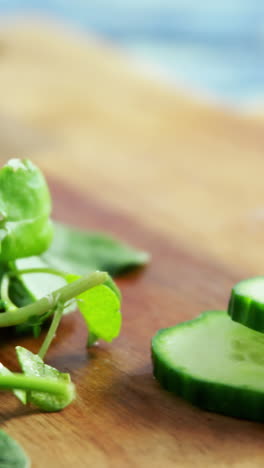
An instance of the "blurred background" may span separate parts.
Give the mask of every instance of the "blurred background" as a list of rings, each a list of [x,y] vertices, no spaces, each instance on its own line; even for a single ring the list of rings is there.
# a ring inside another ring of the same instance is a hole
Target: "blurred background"
[[[27,0],[0,0],[0,13],[4,14],[25,16],[29,13],[33,15],[42,16],[68,23],[78,29],[100,37],[123,49],[125,54],[136,59],[153,73],[174,83],[179,87],[191,89],[219,102],[238,107],[257,106],[264,98],[263,46],[264,42],[264,3],[258,0],[223,0],[219,2],[187,0],[51,0],[44,1]]]
[[[83,193],[86,198],[94,199],[112,212],[127,215],[148,228],[167,236],[199,254],[207,255],[221,263],[263,273],[264,191],[263,179],[264,165],[264,138],[262,116],[264,105],[264,3],[258,0],[224,0],[220,2],[185,0],[50,0],[43,1],[23,0],[0,0],[0,162],[10,157],[25,156],[34,159],[48,175]],[[117,226],[110,223],[106,228],[117,234]]]

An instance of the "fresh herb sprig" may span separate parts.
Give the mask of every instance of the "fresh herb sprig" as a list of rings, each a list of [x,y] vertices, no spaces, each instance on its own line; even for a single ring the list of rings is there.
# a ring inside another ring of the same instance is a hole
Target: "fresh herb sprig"
[[[46,411],[58,411],[71,403],[75,396],[75,391],[69,374],[64,374],[53,368],[44,364],[43,360],[56,334],[65,306],[72,298],[79,297],[85,312],[92,306],[95,311],[101,306],[105,314],[109,312],[110,322],[108,329],[109,335],[103,335],[104,339],[110,340],[119,332],[121,323],[119,308],[120,303],[115,293],[108,287],[104,285],[108,278],[108,274],[104,272],[96,272],[79,278],[44,297],[30,304],[20,308],[8,310],[0,314],[0,327],[14,326],[26,322],[37,323],[52,313],[52,320],[48,331],[41,347],[37,355],[21,347],[16,348],[18,358],[23,374],[14,374],[4,367],[0,365],[0,389],[7,390],[12,390],[22,403],[31,403]],[[16,390],[25,390],[26,394],[21,399],[21,391],[18,395]],[[89,292],[93,290],[97,292],[91,297]],[[97,337],[101,337],[100,328]]]
[[[99,339],[111,341],[118,336],[121,327],[120,292],[108,273],[94,270],[108,269],[113,274],[146,263],[148,259],[147,253],[139,252],[104,235],[85,233],[56,223],[53,243],[51,244],[54,226],[50,219],[51,207],[51,200],[47,184],[41,172],[29,161],[16,159],[8,162],[0,171],[0,327],[15,327],[17,333],[33,330],[33,336],[38,336],[44,323],[50,320],[50,325],[38,354],[34,354],[22,347],[15,347],[22,373],[14,373],[0,364],[0,390],[11,390],[23,404],[30,403],[45,411],[57,411],[64,408],[75,398],[75,389],[69,374],[61,373],[56,369],[45,364],[43,360],[55,336],[63,315],[78,306],[88,329],[88,347]]]
[[[22,404],[32,404],[44,411],[60,411],[74,400],[76,392],[70,376],[44,363],[44,359],[55,336],[63,315],[75,309],[77,305],[88,328],[88,346],[92,346],[99,339],[111,341],[118,336],[121,326],[121,315],[120,311],[121,295],[115,283],[106,271],[115,274],[143,265],[148,262],[148,255],[132,248],[104,235],[96,233],[87,233],[50,221],[51,199],[46,181],[39,169],[28,160],[12,159],[0,171],[0,328],[13,327],[17,334],[31,332],[38,337],[44,324],[50,321],[49,328],[37,355],[20,346],[16,346],[16,354],[22,373],[14,373],[0,363],[0,390],[11,390]],[[29,468],[30,461],[19,445],[3,431],[0,430],[0,465],[6,467]]]

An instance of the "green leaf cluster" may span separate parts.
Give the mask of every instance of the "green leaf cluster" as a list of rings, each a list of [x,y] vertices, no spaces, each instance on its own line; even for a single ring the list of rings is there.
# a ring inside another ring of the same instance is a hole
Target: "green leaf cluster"
[[[42,256],[42,257],[50,267],[73,274],[80,275],[97,270],[107,271],[111,275],[116,275],[135,268],[143,266],[149,261],[149,255],[145,252],[137,250],[111,237],[101,233],[91,232],[87,232],[58,223],[55,223],[54,236],[53,241],[50,247]]]
[[[59,411],[69,405],[75,398],[75,389],[69,374],[62,372],[44,363],[44,357],[55,336],[62,316],[78,308],[88,329],[88,347],[99,339],[110,342],[119,335],[122,321],[121,310],[121,293],[109,273],[115,275],[136,267],[140,267],[148,262],[148,255],[101,233],[89,233],[51,221],[51,199],[46,181],[40,170],[29,160],[11,159],[0,171],[0,327],[13,327],[17,335],[30,332],[35,336],[39,335],[45,325],[49,325],[48,331],[37,355],[24,348],[17,345],[16,352],[22,373],[14,373],[0,363],[0,390],[11,390],[22,404],[31,404],[44,411]],[[17,467],[21,468],[29,466],[28,459],[17,443],[0,430],[0,467]]]
[[[75,396],[69,374],[63,374],[44,363],[43,359],[55,335],[63,314],[71,312],[77,306],[83,317],[88,330],[88,347],[98,340],[111,341],[119,335],[122,319],[120,310],[121,302],[121,294],[113,279],[101,270],[116,274],[145,264],[148,260],[148,255],[101,233],[89,233],[51,221],[51,200],[47,184],[41,171],[29,160],[11,159],[0,171],[0,328],[13,326],[17,334],[31,332],[38,337],[44,325],[49,324],[49,329],[37,356],[22,347],[16,347],[18,359],[22,369],[22,374],[15,374],[0,364],[0,389],[11,389],[23,403],[32,403],[46,411],[54,411],[64,408]],[[56,388],[64,388],[64,393],[56,394]],[[35,381],[40,381],[41,387],[40,391]]]
[[[0,171],[0,261],[4,263],[18,258],[41,254],[49,247],[53,236],[53,227],[50,219],[51,207],[51,202],[48,188],[45,180],[41,172],[28,160],[11,159]]]

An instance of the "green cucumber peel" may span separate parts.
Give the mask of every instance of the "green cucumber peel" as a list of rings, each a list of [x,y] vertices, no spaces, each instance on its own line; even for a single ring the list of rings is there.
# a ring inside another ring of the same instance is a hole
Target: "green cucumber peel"
[[[264,276],[255,277],[243,280],[236,284],[232,289],[228,306],[228,313],[233,320],[245,326],[257,331],[264,333]]]
[[[182,397],[191,403],[204,409],[239,418],[243,418],[256,421],[264,421],[264,334],[254,331],[231,320],[226,311],[207,311],[194,319],[160,331],[152,339],[152,350],[153,372],[156,378],[164,388]]]

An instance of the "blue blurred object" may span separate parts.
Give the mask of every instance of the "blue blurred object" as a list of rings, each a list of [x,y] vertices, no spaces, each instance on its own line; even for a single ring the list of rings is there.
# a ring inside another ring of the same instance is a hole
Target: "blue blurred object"
[[[223,101],[238,106],[264,99],[264,3],[260,0],[223,0],[219,3],[208,0],[61,0],[36,1],[32,0],[0,0],[0,13],[10,13],[43,12],[47,15],[69,22],[83,29],[96,34],[118,44],[131,54],[145,63],[153,66],[153,70],[160,70],[164,76],[177,84],[202,92]]]

